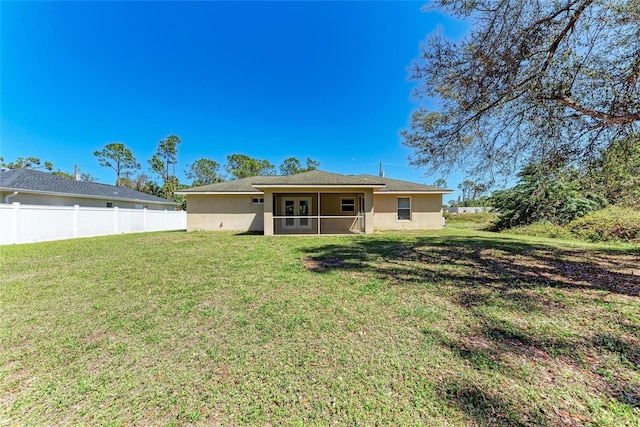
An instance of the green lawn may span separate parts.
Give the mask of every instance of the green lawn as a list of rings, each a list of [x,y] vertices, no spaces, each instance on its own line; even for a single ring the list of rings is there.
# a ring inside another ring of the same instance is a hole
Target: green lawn
[[[638,427],[640,418],[640,248],[629,246],[603,246],[450,228],[437,232],[328,237],[288,237],[176,232],[126,235],[6,247],[0,247],[0,425],[346,425],[601,425]]]

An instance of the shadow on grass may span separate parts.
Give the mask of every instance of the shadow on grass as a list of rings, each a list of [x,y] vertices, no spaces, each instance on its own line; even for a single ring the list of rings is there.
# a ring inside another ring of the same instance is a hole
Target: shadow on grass
[[[495,395],[485,390],[481,386],[474,384],[470,381],[462,379],[458,381],[449,381],[442,384],[438,392],[441,397],[457,407],[481,425],[500,426],[510,426],[549,425],[540,414],[539,408],[522,408],[500,396]]]
[[[361,238],[344,245],[331,244],[311,247],[305,250],[308,268],[313,271],[324,272],[336,269],[370,270],[399,284],[419,282],[445,283],[464,287],[467,291],[471,290],[470,285],[489,285],[502,290],[507,298],[517,298],[507,294],[514,289],[546,287],[570,289],[601,290],[628,296],[640,296],[640,255],[632,250],[608,251],[602,250],[586,252],[580,249],[560,249],[554,246],[537,243],[533,244],[497,235],[493,237],[443,236],[396,240],[389,238]],[[466,302],[471,305],[475,304],[474,299],[482,296],[466,295]]]
[[[565,302],[573,305],[580,298],[600,298],[608,293],[628,297],[640,297],[640,254],[634,249],[589,249],[526,241],[498,234],[474,236],[434,236],[406,237],[380,236],[357,238],[343,244],[328,244],[303,248],[306,269],[322,274],[341,270],[374,275],[394,286],[420,286],[433,293],[442,295],[474,316],[476,330],[455,342],[446,339],[437,339],[440,345],[447,347],[458,357],[465,360],[476,370],[499,372],[509,377],[508,368],[500,362],[500,353],[517,354],[522,357],[565,357],[579,366],[583,364],[583,351],[607,352],[617,354],[633,370],[640,370],[640,351],[637,345],[629,344],[616,337],[604,335],[597,330],[586,330],[580,334],[535,330],[490,315],[492,307],[504,308],[516,313],[563,317],[566,312]],[[509,403],[490,396],[474,384],[460,385],[452,382],[443,394],[481,424],[502,425],[524,425],[520,416],[528,423],[541,415],[536,412],[525,412]],[[611,394],[624,404],[634,406],[638,404],[638,387],[621,379],[609,382]],[[571,292],[556,295],[555,290]],[[624,329],[636,328],[635,323]]]

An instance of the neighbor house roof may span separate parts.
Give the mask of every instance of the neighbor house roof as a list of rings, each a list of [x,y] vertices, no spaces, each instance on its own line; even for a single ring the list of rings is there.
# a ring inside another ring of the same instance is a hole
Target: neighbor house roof
[[[58,195],[110,200],[118,200],[159,204],[179,205],[178,203],[131,189],[129,188],[91,182],[78,181],[31,169],[2,169],[0,173],[0,191],[15,191],[34,194]]]
[[[369,175],[345,175],[316,170],[297,174],[284,176],[257,176],[185,189],[177,192],[177,194],[213,194],[224,193],[228,194],[241,193],[262,193],[261,188],[293,188],[316,187],[351,187],[374,188],[374,192],[401,193],[449,193],[451,190],[404,181]]]

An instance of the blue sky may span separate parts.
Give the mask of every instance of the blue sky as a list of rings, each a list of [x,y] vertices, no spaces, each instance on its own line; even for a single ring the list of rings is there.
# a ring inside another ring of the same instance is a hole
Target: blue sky
[[[277,166],[287,157],[318,159],[321,169],[339,173],[377,173],[380,161],[388,177],[430,184],[440,176],[424,176],[424,172],[407,164],[411,151],[402,146],[399,131],[408,126],[411,112],[418,107],[410,92],[417,83],[408,80],[410,66],[427,34],[438,29],[454,40],[464,35],[467,25],[435,12],[423,13],[423,2],[0,2],[1,27],[0,122],[0,155],[7,161],[30,156],[53,162],[56,169],[72,172],[75,164],[104,183],[114,183],[115,171],[100,166],[92,153],[110,142],[121,142],[130,148],[145,172],[159,141],[172,133],[183,139],[178,152],[177,176],[183,181],[187,165],[200,158],[210,158],[224,165],[228,154],[239,153],[270,161]],[[465,176],[454,172],[447,177],[448,186],[454,189]]]

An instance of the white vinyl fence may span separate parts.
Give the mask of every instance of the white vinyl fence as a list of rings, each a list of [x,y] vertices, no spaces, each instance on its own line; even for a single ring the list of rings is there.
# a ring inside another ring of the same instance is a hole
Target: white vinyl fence
[[[18,203],[11,204],[0,204],[0,245],[37,242],[75,238],[138,232],[180,230],[186,229],[186,211],[167,211],[140,209],[108,208],[69,206],[25,205]]]

